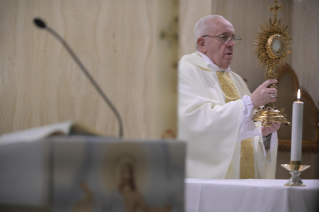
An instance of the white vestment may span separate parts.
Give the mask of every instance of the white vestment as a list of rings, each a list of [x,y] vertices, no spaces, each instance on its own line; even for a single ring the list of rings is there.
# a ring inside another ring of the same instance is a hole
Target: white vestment
[[[241,119],[243,103],[242,99],[225,103],[224,93],[220,86],[216,72],[212,66],[208,66],[201,55],[197,53],[192,53],[194,54],[186,55],[179,61],[179,82],[178,88],[179,92],[178,109],[178,138],[187,142],[187,178],[214,179],[239,179],[240,173],[240,154],[241,142],[237,142],[239,134],[239,130],[240,124],[250,124],[255,127],[260,127],[259,123],[254,124],[250,123],[241,123]],[[253,143],[255,162],[255,178],[260,178],[275,179],[275,174],[277,151],[277,133],[273,133],[269,151],[266,153],[261,135],[252,137]],[[251,95],[243,79],[238,75],[230,70],[230,75],[234,83],[241,98],[245,95]]]

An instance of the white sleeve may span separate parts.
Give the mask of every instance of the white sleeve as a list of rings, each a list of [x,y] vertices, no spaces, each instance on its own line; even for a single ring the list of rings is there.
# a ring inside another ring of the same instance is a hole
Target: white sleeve
[[[252,102],[250,96],[245,95],[242,100],[243,103],[241,119],[240,120],[239,130],[237,142],[239,142],[245,139],[252,137],[258,136],[262,137],[261,131],[262,130],[257,128],[253,120],[252,121],[253,111],[254,111]]]

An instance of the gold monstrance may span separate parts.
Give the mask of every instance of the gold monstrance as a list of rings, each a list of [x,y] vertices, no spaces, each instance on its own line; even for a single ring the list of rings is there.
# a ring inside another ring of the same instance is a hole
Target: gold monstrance
[[[261,31],[257,33],[260,35],[254,40],[256,41],[255,45],[256,51],[253,53],[257,54],[259,62],[258,66],[261,65],[266,71],[264,75],[266,80],[271,79],[277,79],[277,70],[280,66],[284,65],[284,60],[287,56],[291,52],[288,50],[291,39],[289,34],[287,30],[288,26],[285,26],[281,19],[277,20],[277,11],[282,9],[282,5],[278,4],[278,0],[274,0],[275,4],[268,9],[274,12],[274,20],[270,20],[261,26]],[[287,121],[286,115],[283,108],[278,110],[273,103],[269,103],[264,106],[259,108],[258,112],[254,116],[253,121],[260,121],[262,125],[268,127],[273,122],[278,122],[290,125],[290,122]],[[268,87],[274,88],[278,88],[274,83]]]

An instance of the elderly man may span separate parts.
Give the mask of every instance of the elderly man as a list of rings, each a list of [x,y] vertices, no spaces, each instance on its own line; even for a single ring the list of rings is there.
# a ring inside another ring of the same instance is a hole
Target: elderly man
[[[182,57],[179,63],[179,87],[178,124],[179,138],[188,142],[187,163],[187,178],[220,179],[275,178],[275,173],[277,150],[277,131],[280,127],[280,123],[274,123],[269,127],[261,127],[259,123],[252,121],[255,109],[270,102],[276,101],[277,92],[276,88],[266,88],[271,84],[278,82],[274,80],[269,80],[261,84],[251,95],[243,79],[229,69],[232,61],[234,47],[241,39],[235,32],[231,23],[221,16],[212,15],[202,18],[195,26],[195,32],[196,52]]]

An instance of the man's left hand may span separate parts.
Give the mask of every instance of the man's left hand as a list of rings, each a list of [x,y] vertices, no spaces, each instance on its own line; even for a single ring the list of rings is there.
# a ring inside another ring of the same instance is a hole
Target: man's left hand
[[[280,127],[281,123],[275,122],[274,122],[268,127],[263,127],[261,128],[262,136],[265,137],[272,133],[277,131]]]

